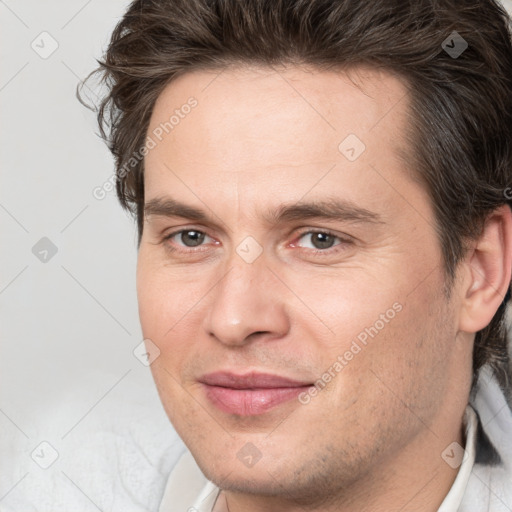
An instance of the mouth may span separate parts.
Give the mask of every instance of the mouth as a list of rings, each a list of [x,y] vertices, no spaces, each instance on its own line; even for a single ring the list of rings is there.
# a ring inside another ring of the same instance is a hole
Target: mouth
[[[245,375],[238,375],[228,372],[216,372],[204,376],[198,380],[203,386],[206,396],[212,404],[225,413],[243,416],[250,416],[262,414],[297,397],[301,393],[308,390],[314,384],[309,382],[303,382],[272,374],[260,373],[253,372]]]

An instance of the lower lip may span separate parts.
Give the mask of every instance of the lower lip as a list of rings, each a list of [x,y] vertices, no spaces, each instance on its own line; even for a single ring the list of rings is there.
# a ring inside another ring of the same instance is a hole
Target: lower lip
[[[229,414],[235,414],[245,416],[256,415],[261,414],[277,406],[295,398],[301,393],[307,390],[310,386],[279,388],[264,388],[248,390],[246,389],[235,389],[208,385],[204,385],[206,389],[206,393],[209,400],[221,410]]]

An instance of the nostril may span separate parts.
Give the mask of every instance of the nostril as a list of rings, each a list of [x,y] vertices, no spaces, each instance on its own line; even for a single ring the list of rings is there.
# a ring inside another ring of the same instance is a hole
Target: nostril
[[[256,338],[260,335],[266,335],[270,334],[269,331],[257,331],[252,333],[247,337],[249,338],[253,337]]]

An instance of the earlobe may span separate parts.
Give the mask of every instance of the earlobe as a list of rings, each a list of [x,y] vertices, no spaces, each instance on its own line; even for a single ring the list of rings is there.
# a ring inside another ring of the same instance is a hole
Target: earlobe
[[[512,267],[512,211],[508,205],[503,205],[489,215],[479,239],[475,241],[472,249],[465,262],[467,279],[464,284],[463,295],[459,319],[459,330],[471,333],[476,333],[488,325],[502,302],[510,286]]]

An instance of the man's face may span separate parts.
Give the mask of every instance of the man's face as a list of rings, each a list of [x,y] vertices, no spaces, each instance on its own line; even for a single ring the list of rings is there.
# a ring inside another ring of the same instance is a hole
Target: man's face
[[[442,261],[430,199],[397,153],[407,129],[408,96],[402,83],[392,75],[364,69],[350,73],[313,72],[291,67],[278,70],[259,68],[227,69],[220,73],[203,71],[186,74],[167,86],[156,103],[148,133],[156,143],[145,159],[145,201],[148,206],[138,260],[138,298],[143,335],[161,350],[151,367],[166,413],[207,477],[225,489],[300,499],[313,498],[315,486],[327,495],[391,466],[400,457],[411,456],[421,444],[434,443],[449,410],[463,411],[465,401],[445,391],[456,382],[462,354],[452,350],[457,330],[456,309],[445,299]],[[281,376],[305,385],[299,388],[269,380],[244,381],[236,378],[257,372]],[[171,217],[171,200],[204,212],[202,220],[185,211]],[[300,205],[332,206],[337,201],[337,216],[315,214]],[[235,378],[213,382],[204,376],[217,372],[233,373]],[[162,134],[162,125],[174,117]]]

